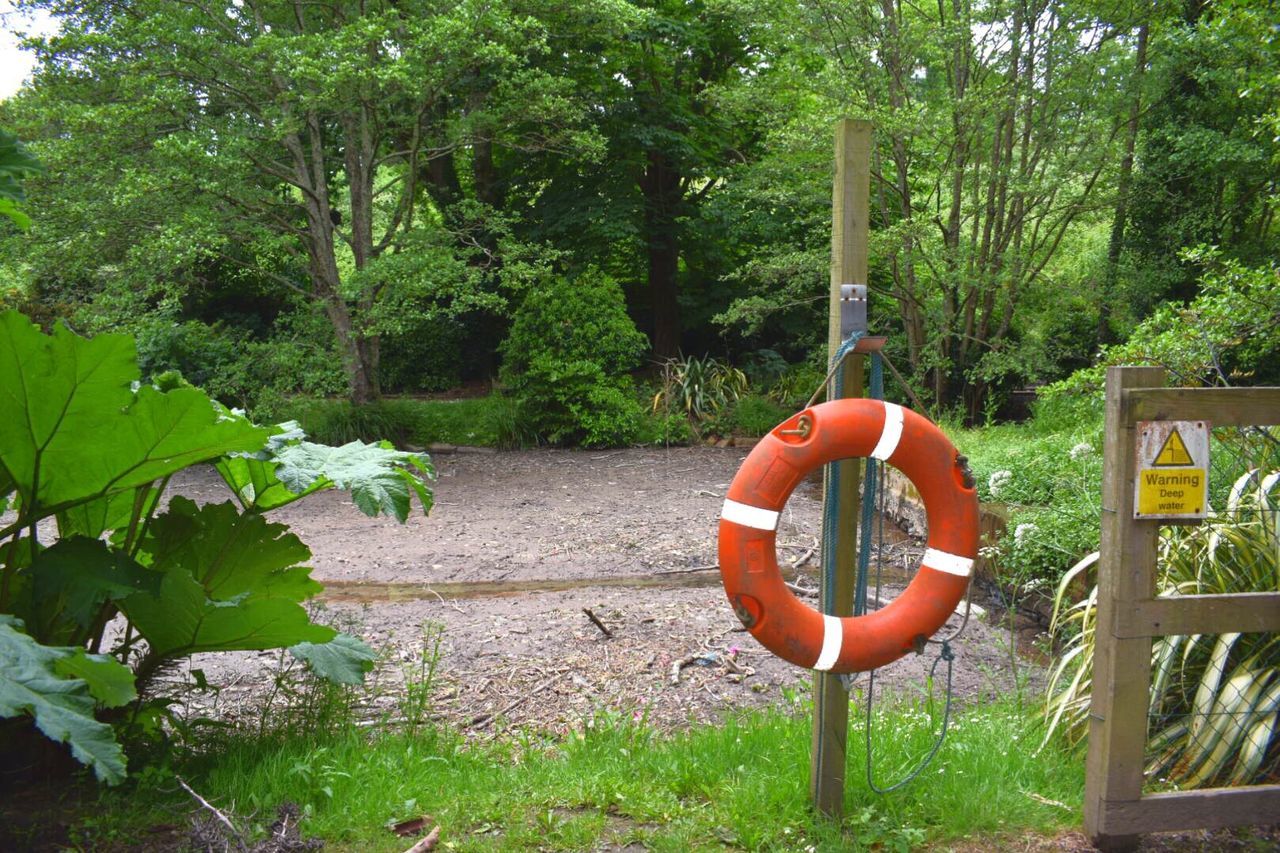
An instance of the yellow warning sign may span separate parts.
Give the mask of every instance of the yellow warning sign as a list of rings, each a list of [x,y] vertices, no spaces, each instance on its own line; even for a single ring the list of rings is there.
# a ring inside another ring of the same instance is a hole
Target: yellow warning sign
[[[1135,488],[1134,513],[1136,518],[1192,521],[1205,517],[1207,512],[1209,457],[1209,428],[1205,421],[1145,421],[1137,423],[1137,464]]]
[[[1206,473],[1203,469],[1183,468],[1176,471],[1143,470],[1140,474],[1137,492],[1137,513],[1143,516],[1203,516],[1206,491]]]
[[[1175,428],[1170,431],[1163,445],[1157,453],[1152,464],[1157,467],[1178,467],[1194,465],[1194,462],[1179,431]]]

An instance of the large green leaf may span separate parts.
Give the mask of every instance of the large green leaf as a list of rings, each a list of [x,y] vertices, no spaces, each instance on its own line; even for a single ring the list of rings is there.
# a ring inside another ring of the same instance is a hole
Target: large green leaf
[[[13,481],[28,511],[40,516],[95,497],[140,486],[190,465],[228,452],[261,449],[268,433],[243,419],[220,416],[207,394],[193,388],[180,388],[164,393],[147,386],[132,390],[138,373],[132,339],[122,335],[102,335],[88,340],[60,327],[47,337],[18,312],[0,313],[0,411],[0,463]]]
[[[39,553],[30,568],[33,592],[28,620],[33,634],[46,642],[73,642],[77,638],[63,633],[77,626],[82,629],[90,627],[105,601],[119,600],[142,590],[154,594],[159,590],[161,576],[142,567],[122,552],[110,549],[103,541],[77,536],[61,540],[52,547]]]
[[[331,681],[352,685],[362,684],[364,675],[372,669],[376,658],[376,652],[359,639],[345,634],[338,634],[326,643],[299,643],[288,650],[296,657],[306,662],[316,674]]]
[[[43,646],[21,631],[21,621],[0,613],[0,716],[9,717],[30,714],[41,731],[54,741],[67,743],[76,759],[92,768],[99,779],[109,784],[116,784],[125,778],[125,757],[109,726],[94,719],[95,696],[84,676],[92,677],[112,699],[119,699],[125,692],[118,687],[133,676],[120,664],[104,656],[88,656],[80,649]],[[68,673],[82,677],[65,677]]]
[[[90,654],[82,648],[70,648],[70,654],[57,660],[54,667],[58,674],[77,678],[84,681],[90,693],[100,706],[109,708],[122,706],[138,697],[132,671],[110,655]]]
[[[144,518],[150,515],[160,497],[160,490],[149,485],[130,490],[114,493],[77,504],[57,514],[59,536],[64,538],[77,535],[92,538],[100,537],[104,532],[127,528],[134,517],[137,508],[136,518]]]
[[[142,595],[131,597],[121,607],[148,642],[152,655],[162,658],[208,651],[253,650],[285,647],[304,641],[325,643],[337,633],[333,629],[311,623],[305,609],[292,599],[267,595],[247,595],[234,601],[214,601],[205,596],[203,588],[181,569],[174,569],[164,576],[160,597]]]
[[[395,450],[387,441],[373,444],[354,441],[336,448],[304,441],[281,449],[276,457],[279,463],[274,475],[291,491],[300,492],[313,488],[317,482],[329,481],[338,488],[351,491],[355,505],[370,517],[385,512],[404,522],[407,518],[411,507],[410,493],[417,494],[425,513],[430,511],[434,499],[424,480],[435,476],[429,458],[423,454]]]
[[[201,507],[184,498],[174,498],[167,512],[154,520],[143,550],[151,569],[163,576],[159,596],[138,593],[123,601],[122,608],[147,641],[153,654],[163,657],[200,651],[274,648],[304,642],[326,643],[336,634],[332,629],[312,623],[300,603],[323,588],[309,577],[309,569],[299,564],[311,557],[308,548],[283,525],[268,523],[260,514],[241,514],[231,502]]]

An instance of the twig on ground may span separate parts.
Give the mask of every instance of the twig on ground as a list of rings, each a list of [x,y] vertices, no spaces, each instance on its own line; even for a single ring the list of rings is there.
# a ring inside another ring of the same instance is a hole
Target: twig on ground
[[[671,575],[691,573],[715,570],[719,569],[719,564],[709,564],[677,569],[664,570],[653,573],[656,575]]]
[[[792,582],[785,582],[786,587],[798,595],[803,595],[808,596],[817,595],[819,591],[817,588],[808,588]]]
[[[572,670],[566,670],[553,678],[543,683],[533,690],[520,696],[497,711],[476,716],[467,724],[465,728],[482,728],[497,717],[507,713],[526,700],[542,692],[562,679]]]
[[[407,853],[427,853],[436,849],[440,834],[440,828],[438,824],[425,836],[404,852]]]
[[[240,831],[225,813],[214,806],[193,789],[180,777],[175,777],[180,786],[204,808],[213,814],[221,824],[225,826],[229,834],[228,842],[234,841],[238,849],[242,851],[247,850],[243,837]]]
[[[683,668],[693,664],[701,655],[697,653],[688,655],[673,662],[670,669],[670,682],[674,685],[678,685],[680,680],[680,673]]]
[[[443,604],[452,608],[457,612],[461,613],[465,612],[461,606],[454,602],[446,600],[440,593],[428,586],[424,589],[433,595]]]
[[[794,569],[804,565],[809,562],[809,561],[817,551],[817,544],[811,546],[800,556],[790,561],[790,566]]]
[[[613,632],[598,618],[590,608],[581,608],[589,619],[608,639],[612,639],[614,636]]]

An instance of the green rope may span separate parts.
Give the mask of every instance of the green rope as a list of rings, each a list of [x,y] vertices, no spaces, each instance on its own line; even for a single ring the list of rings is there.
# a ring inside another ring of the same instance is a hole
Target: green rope
[[[873,776],[872,741],[872,732],[874,685],[875,670],[870,671],[866,702],[865,741],[866,765],[866,778],[869,788],[877,794],[885,794],[906,786],[920,776],[929,765],[940,749],[947,735],[952,696],[952,682],[954,654],[949,641],[943,640],[939,655],[932,664],[928,678],[931,692],[935,674],[938,664],[945,660],[947,664],[946,691],[941,729],[929,752],[920,763],[904,778],[893,784],[882,788],[875,783]]]

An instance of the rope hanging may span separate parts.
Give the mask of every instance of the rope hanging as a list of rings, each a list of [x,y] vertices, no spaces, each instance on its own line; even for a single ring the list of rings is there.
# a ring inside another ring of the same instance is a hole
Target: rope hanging
[[[968,596],[963,623],[952,635],[940,641],[928,641],[940,645],[939,654],[931,666],[929,675],[930,693],[938,664],[946,660],[947,674],[942,725],[934,744],[919,765],[900,781],[885,787],[877,786],[873,777],[872,734],[875,670],[870,671],[866,701],[865,744],[867,784],[873,792],[884,794],[905,786],[917,778],[930,764],[939,751],[947,733],[951,706],[954,653],[950,644],[966,627],[969,614]],[[876,501],[883,495],[884,465],[877,460],[868,457],[864,474],[855,580],[854,617],[866,614],[872,544],[871,535],[875,520]],[[836,582],[836,538],[841,506],[840,489],[840,465],[829,465],[824,482],[824,511],[822,523],[822,563],[824,580],[820,605],[824,614],[835,615],[834,593]],[[824,385],[830,389],[828,400],[843,397],[843,371],[839,368],[865,333],[855,331],[840,346],[833,357]],[[878,351],[871,354],[869,391],[871,399],[884,400],[883,359]],[[878,558],[883,552],[884,514],[882,501],[876,548]],[[876,600],[880,599],[882,559],[877,559],[876,578]],[[809,401],[811,407],[821,392],[821,386]]]

